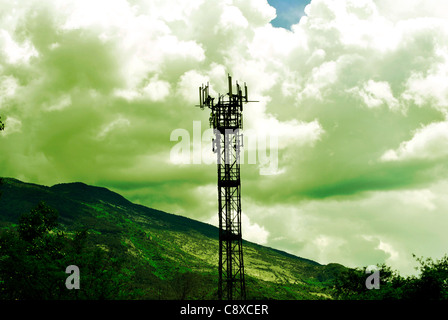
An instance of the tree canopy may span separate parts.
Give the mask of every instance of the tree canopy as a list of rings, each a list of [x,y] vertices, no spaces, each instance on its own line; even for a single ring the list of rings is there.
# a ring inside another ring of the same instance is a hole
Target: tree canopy
[[[120,261],[113,257],[108,256],[107,252],[97,247],[88,246],[86,242],[87,236],[87,230],[81,230],[70,234],[58,228],[58,213],[52,208],[41,202],[28,213],[23,214],[19,220],[19,224],[12,226],[0,232],[0,299],[21,299],[39,300],[44,299],[113,299],[120,298],[122,292],[120,283],[126,283],[125,275],[117,272],[120,266]],[[74,289],[70,290],[65,285],[67,277],[66,268],[70,265],[75,265],[80,269],[81,290]]]
[[[334,287],[337,298],[347,300],[394,300],[398,299],[405,300],[448,300],[448,256],[446,255],[440,259],[434,260],[431,258],[419,258],[414,255],[414,258],[421,264],[417,268],[419,275],[404,277],[384,264],[377,265],[379,273],[380,284],[379,289],[368,289],[365,284],[366,279],[369,275],[366,271],[366,267],[362,268],[350,269],[340,274],[334,281]]]

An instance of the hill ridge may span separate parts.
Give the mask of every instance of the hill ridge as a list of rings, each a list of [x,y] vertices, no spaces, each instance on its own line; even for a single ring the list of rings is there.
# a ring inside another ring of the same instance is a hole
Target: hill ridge
[[[0,178],[5,182],[12,181],[17,184],[30,185],[58,192],[62,192],[63,196],[69,199],[73,199],[73,195],[79,196],[79,199],[87,200],[91,197],[87,197],[83,192],[82,197],[76,193],[80,191],[71,187],[81,187],[85,193],[90,190],[98,190],[101,194],[106,194],[117,200],[127,205],[139,207],[145,210],[152,210],[150,211],[169,215],[184,221],[188,221],[199,224],[209,226],[217,231],[217,227],[211,224],[180,215],[166,212],[166,211],[156,209],[140,204],[134,203],[118,193],[107,188],[106,187],[96,186],[76,181],[74,182],[58,183],[51,186],[47,186],[34,183],[24,182],[18,179],[12,178]],[[307,261],[316,265],[323,265],[313,260],[297,256],[286,251],[275,248],[254,243],[256,245],[274,250],[281,254]],[[252,242],[246,239],[242,240],[246,242]],[[105,200],[100,198],[99,198],[101,200]]]
[[[154,276],[165,281],[180,270],[187,270],[201,274],[213,274],[217,273],[218,247],[218,227],[183,216],[169,213],[138,204],[133,203],[121,195],[104,187],[93,186],[80,182],[59,183],[49,187],[25,182],[12,178],[3,178],[3,182],[0,186],[0,228],[16,223],[19,216],[37,205],[39,201],[44,201],[59,212],[61,223],[68,231],[85,228],[90,230],[91,242],[107,250],[121,250],[123,254],[150,266]],[[310,291],[318,292],[325,289],[328,281],[333,278],[335,273],[345,268],[338,264],[322,265],[315,261],[297,256],[284,251],[243,240],[245,269],[249,282],[262,283],[271,287],[286,286],[283,290],[292,297],[312,297]],[[290,285],[300,291],[289,292]],[[266,289],[260,287],[261,292]],[[278,295],[273,291],[271,295]]]

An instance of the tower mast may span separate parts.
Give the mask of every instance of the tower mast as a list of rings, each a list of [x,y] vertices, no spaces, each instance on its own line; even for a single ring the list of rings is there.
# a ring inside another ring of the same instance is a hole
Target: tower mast
[[[213,150],[217,155],[218,187],[219,248],[219,264],[218,295],[219,299],[233,300],[238,299],[242,300],[246,298],[246,293],[244,273],[241,219],[241,190],[240,167],[240,149],[243,144],[243,137],[241,132],[243,125],[243,103],[249,102],[247,95],[247,86],[244,84],[244,96],[240,85],[236,82],[236,92],[232,87],[232,78],[228,74],[228,94],[219,96],[217,104],[213,103],[215,98],[210,97],[208,84],[199,88],[199,96],[201,110],[207,107],[211,109],[210,126],[214,128]]]

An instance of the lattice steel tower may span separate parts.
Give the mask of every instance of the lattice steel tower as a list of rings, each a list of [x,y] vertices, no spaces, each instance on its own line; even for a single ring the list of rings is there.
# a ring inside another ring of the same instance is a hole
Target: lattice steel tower
[[[243,126],[243,103],[248,102],[247,89],[246,83],[244,87],[245,91],[244,96],[240,87],[236,82],[236,93],[232,89],[232,80],[229,74],[228,79],[229,92],[225,95],[219,95],[218,102],[214,104],[215,98],[209,97],[209,85],[199,87],[200,105],[201,109],[207,107],[211,109],[210,126],[214,128],[213,150],[217,155],[218,183],[218,207],[219,229],[219,268],[218,295],[219,299],[245,299],[246,295],[244,271],[242,238],[241,221],[241,191],[240,168],[240,149],[243,145],[243,136],[241,130]]]

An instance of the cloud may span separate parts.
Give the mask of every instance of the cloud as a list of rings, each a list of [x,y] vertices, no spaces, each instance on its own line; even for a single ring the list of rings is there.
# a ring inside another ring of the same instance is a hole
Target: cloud
[[[171,91],[171,84],[166,81],[158,79],[158,75],[154,75],[142,88],[132,89],[119,89],[115,90],[115,96],[124,98],[129,101],[138,100],[149,100],[153,102],[159,102],[164,100],[170,95]]]
[[[7,62],[12,64],[21,63],[27,63],[33,57],[37,56],[39,54],[32,45],[28,41],[22,44],[20,44],[14,41],[8,31],[4,30],[1,30],[0,37],[0,42],[2,45],[3,50],[3,54],[6,55]]]
[[[392,110],[396,109],[399,105],[398,100],[394,97],[390,86],[388,82],[378,82],[371,80],[364,84],[362,90],[357,87],[347,90],[349,92],[358,95],[368,108],[375,108],[384,105],[388,106]]]
[[[441,57],[443,62],[438,64],[425,72],[414,73],[407,81],[406,86],[406,90],[403,94],[403,98],[414,102],[420,106],[431,106],[439,109],[445,112],[448,105],[448,87],[445,80],[448,76],[448,56]],[[447,55],[446,51],[441,53],[441,55]]]
[[[387,151],[381,156],[381,160],[386,161],[402,161],[416,159],[426,159],[430,160],[439,159],[444,159],[448,154],[447,150],[448,146],[448,121],[432,123],[424,127],[417,129],[412,139],[401,143],[399,147],[395,150],[392,149]]]
[[[378,0],[374,3],[376,3],[379,11],[387,18],[392,21],[400,21],[414,19],[412,18],[427,17],[442,18],[446,19],[448,16],[446,9],[448,9],[448,7],[446,3],[435,0],[411,0],[406,2],[408,6],[403,6],[402,3],[396,1],[392,3],[386,0]]]
[[[5,104],[8,104],[8,101],[15,96],[16,92],[17,89],[19,85],[17,79],[11,75],[7,76],[4,75],[0,77],[0,108],[5,108]]]
[[[445,216],[439,211],[446,201],[442,191],[447,182],[443,182],[424,189],[370,192],[351,197],[306,201],[290,205],[279,204],[266,207],[246,201],[245,211],[250,211],[258,224],[269,226],[269,244],[304,257],[310,257],[322,263],[337,261],[348,266],[353,266],[376,264],[381,261],[406,274],[415,274],[415,263],[411,254],[439,256],[443,255],[443,249],[436,244],[443,236],[442,226],[434,225],[434,221],[440,219],[445,220]]]
[[[115,120],[104,126],[101,130],[98,135],[98,139],[103,139],[110,133],[116,130],[121,130],[124,128],[129,127],[131,123],[130,122],[129,120],[125,118],[120,117]]]
[[[242,216],[242,232],[244,235],[244,239],[263,245],[267,244],[269,235],[269,231],[267,231],[265,227],[261,226],[256,223],[252,223],[249,217],[243,213]]]
[[[240,28],[244,29],[244,28],[248,27],[248,22],[247,20],[242,13],[237,7],[233,6],[225,6],[223,11],[218,21],[217,28],[221,28],[224,29],[236,27],[236,28]]]
[[[448,207],[442,191],[448,177],[445,147],[447,143],[448,12],[439,1],[312,0],[302,17],[290,29],[276,28],[269,23],[276,17],[275,9],[264,0],[166,1],[115,0],[111,1],[1,1],[0,28],[0,112],[7,128],[1,135],[0,175],[48,185],[61,182],[80,181],[109,187],[140,203],[206,221],[216,210],[216,173],[213,165],[170,161],[170,152],[177,142],[169,139],[175,129],[186,130],[192,140],[194,120],[202,123],[201,133],[208,128],[209,113],[194,107],[198,102],[198,86],[209,81],[213,96],[227,92],[227,74],[249,86],[249,99],[259,101],[244,105],[244,130],[254,133],[259,141],[270,135],[278,138],[276,148],[268,143],[264,161],[272,150],[278,159],[276,170],[264,171],[262,162],[241,164],[244,221],[251,239],[321,262],[339,262],[351,265],[365,265],[388,261],[408,271],[412,248],[418,248],[417,253],[439,255],[445,249],[431,235],[430,229],[441,239],[445,237],[437,220]],[[246,144],[246,151],[264,149],[259,145]],[[201,153],[209,147],[203,142]]]
[[[53,99],[49,99],[51,100],[47,102],[44,102],[42,107],[45,111],[49,111],[62,110],[68,107],[72,104],[71,97],[69,94],[62,94],[62,95]]]
[[[7,130],[8,131],[2,132],[2,137],[6,136],[10,134],[16,133],[21,131],[22,122],[20,120],[13,117],[7,117],[5,121],[8,125]]]
[[[249,241],[257,243],[257,244],[266,245],[268,241],[270,234],[268,230],[263,226],[251,221],[248,215],[243,212],[241,218],[242,228],[242,232],[243,238]],[[206,222],[215,226],[218,227],[217,213],[213,213],[209,219]]]

